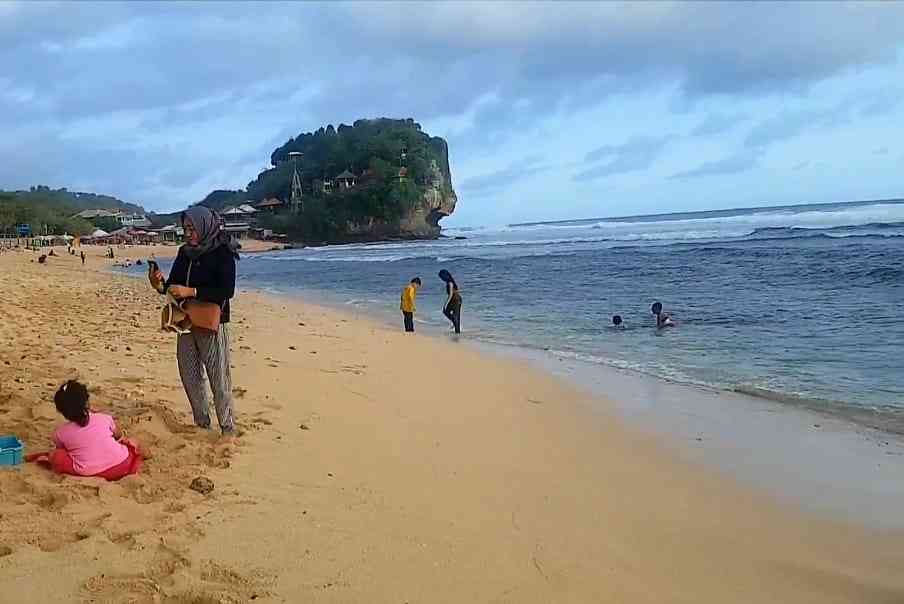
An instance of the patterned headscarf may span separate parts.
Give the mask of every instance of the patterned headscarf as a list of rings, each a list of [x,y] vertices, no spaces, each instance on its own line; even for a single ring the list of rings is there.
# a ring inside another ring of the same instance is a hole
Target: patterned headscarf
[[[182,212],[181,219],[183,223],[188,219],[199,236],[199,245],[192,245],[187,243],[183,247],[188,259],[193,260],[225,244],[230,246],[230,250],[237,256],[238,242],[231,238],[226,232],[221,230],[219,218],[215,212],[205,206],[195,205]]]

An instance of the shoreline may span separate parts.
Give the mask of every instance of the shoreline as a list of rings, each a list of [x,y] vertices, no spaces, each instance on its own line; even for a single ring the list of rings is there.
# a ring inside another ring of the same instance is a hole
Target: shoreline
[[[822,419],[839,420],[859,429],[875,430],[895,440],[904,439],[904,409],[892,407],[868,407],[838,400],[808,398],[788,393],[763,389],[752,386],[724,384],[720,385],[681,380],[642,370],[638,367],[619,364],[605,359],[589,360],[582,353],[549,348],[511,341],[496,334],[478,334],[475,338],[466,334],[464,340],[482,345],[511,349],[514,356],[521,357],[524,353],[548,356],[552,362],[563,358],[565,362],[599,369],[605,372],[622,372],[645,379],[655,380],[662,383],[692,389],[705,396],[714,393],[731,397],[735,395],[751,399],[776,403],[791,410],[805,410]],[[396,325],[395,311],[390,311],[387,306],[372,310],[359,303],[368,301],[343,299],[343,294],[309,289],[297,290],[250,285],[249,289],[292,299],[309,301],[342,312],[378,321],[382,326],[394,329]],[[422,331],[434,336],[445,334],[445,324],[426,321],[416,316],[415,321]]]
[[[675,381],[633,369],[561,357],[541,348],[462,337],[454,341],[446,330],[432,323],[418,323],[419,335],[440,342],[462,345],[486,355],[528,362],[532,368],[555,377],[597,399],[591,408],[606,415],[614,413],[628,422],[631,429],[654,435],[670,450],[693,463],[701,465],[783,501],[829,518],[882,530],[904,530],[904,518],[898,513],[904,502],[904,483],[898,479],[904,469],[904,434],[880,428],[842,410],[822,409],[725,389]],[[249,290],[287,302],[312,304],[351,319],[375,323],[384,330],[401,329],[389,318],[390,312],[371,311],[324,297],[312,301],[302,293],[274,293],[253,288]]]
[[[453,340],[441,325],[418,321],[418,333],[435,341],[462,345],[485,355],[528,362],[531,368],[563,380],[568,385],[607,402],[590,406],[605,415],[614,413],[628,422],[631,429],[656,435],[666,447],[683,458],[769,494],[777,499],[830,518],[881,529],[904,530],[904,518],[897,512],[904,503],[904,485],[897,478],[904,469],[904,436],[896,431],[884,430],[849,413],[812,407],[731,390],[675,381],[645,372],[561,356],[541,348],[468,337]],[[369,310],[326,292],[272,291],[250,286],[245,291],[279,300],[283,305],[302,304],[337,313],[348,320],[367,322],[383,330],[396,331],[400,329],[389,312]]]
[[[523,349],[547,353],[552,356],[566,358],[606,369],[624,370],[668,383],[700,389],[704,393],[716,391],[730,395],[739,394],[757,399],[778,402],[792,409],[807,409],[820,416],[844,420],[861,427],[881,431],[896,439],[904,437],[904,407],[897,406],[891,398],[883,402],[854,396],[849,400],[844,399],[844,391],[833,396],[829,391],[806,395],[806,384],[796,384],[803,390],[778,386],[773,389],[761,385],[762,380],[747,379],[735,375],[733,379],[722,379],[716,374],[704,377],[671,372],[674,367],[661,367],[653,371],[637,359],[627,360],[619,355],[571,347],[547,341],[534,345],[515,335],[496,328],[492,331],[483,331],[480,325],[471,323],[468,338],[496,345],[514,348],[516,352]],[[310,288],[300,289],[275,283],[249,283],[248,286],[281,295],[300,296],[342,311],[363,312],[363,316],[378,318],[383,324],[395,326],[396,320],[394,308],[397,303],[383,293],[382,297],[370,296]],[[444,318],[429,314],[429,321],[417,316],[414,321],[423,328],[443,332]]]
[[[7,597],[23,601],[186,602],[293,602],[311,599],[326,602],[497,602],[604,601],[705,603],[783,601],[806,602],[898,602],[904,595],[904,532],[871,529],[778,502],[772,496],[680,456],[655,433],[638,430],[615,412],[614,398],[592,395],[523,361],[495,356],[431,337],[410,337],[370,320],[300,301],[239,291],[231,333],[240,436],[233,449],[192,428],[176,370],[172,337],[155,330],[159,297],[138,280],[64,257],[39,266],[28,253],[0,254],[0,281],[11,296],[0,332],[0,428],[22,435],[29,450],[42,446],[58,418],[47,397],[57,383],[76,374],[91,383],[94,405],[112,411],[120,424],[153,450],[145,471],[118,483],[56,477],[37,467],[1,468],[0,588]],[[186,488],[195,474],[209,475],[217,487],[206,497]]]

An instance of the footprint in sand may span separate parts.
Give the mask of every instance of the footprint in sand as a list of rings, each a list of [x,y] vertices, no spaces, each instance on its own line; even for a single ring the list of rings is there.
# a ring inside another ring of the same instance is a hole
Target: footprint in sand
[[[118,602],[165,602],[173,604],[223,603],[229,604],[246,602],[271,595],[272,578],[260,572],[241,573],[211,560],[204,560],[196,564],[185,555],[168,546],[160,545],[153,561],[141,573],[114,575],[99,574],[90,578],[83,584],[83,590],[91,601]]]

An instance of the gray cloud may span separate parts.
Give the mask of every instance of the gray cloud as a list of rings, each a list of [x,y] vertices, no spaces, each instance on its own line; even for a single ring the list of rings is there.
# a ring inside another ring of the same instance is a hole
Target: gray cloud
[[[729,131],[748,119],[746,116],[734,114],[710,114],[691,132],[692,136],[699,136],[703,137],[717,135]]]
[[[255,175],[218,167],[258,165],[249,156],[281,134],[286,136],[324,124],[375,116],[414,117],[422,122],[467,114],[483,96],[496,99],[475,109],[471,127],[460,132],[455,149],[460,152],[502,143],[511,132],[523,131],[557,111],[571,112],[597,104],[613,93],[677,87],[687,99],[804,90],[813,83],[857,67],[891,61],[904,38],[904,4],[834,4],[483,3],[387,3],[329,4],[295,3],[102,3],[0,3],[0,129],[23,140],[59,146],[52,173],[43,165],[19,162],[19,171],[0,168],[0,186],[23,186],[39,181],[108,183],[126,197],[149,194],[171,197],[150,202],[172,204],[186,196],[203,196],[201,188],[214,173],[230,179],[219,186],[239,186]],[[655,159],[655,150],[622,149],[606,165],[587,169],[579,178],[594,178],[643,168]],[[177,145],[161,154],[161,140],[205,137],[210,130],[233,133],[234,143],[211,139],[209,153],[197,151],[205,145]],[[731,116],[711,116],[696,128],[701,137],[725,131]],[[805,126],[777,123],[750,137],[753,144],[769,144],[769,131],[800,132]],[[134,122],[132,138],[121,140],[119,121]],[[92,130],[96,142],[108,131],[111,140],[101,144],[71,133]],[[141,166],[141,177],[110,176],[129,173],[134,164]],[[886,111],[878,100],[863,112]],[[794,34],[782,35],[793,22]]]
[[[672,134],[659,137],[635,137],[620,145],[605,145],[586,154],[585,161],[592,164],[604,159],[609,160],[602,164],[589,167],[573,176],[576,181],[593,180],[609,176],[641,170],[649,168],[662,153],[670,141],[674,139]]]
[[[778,142],[796,137],[807,130],[822,127],[835,127],[849,121],[849,108],[845,102],[837,106],[826,109],[802,110],[784,112],[763,121],[753,127],[745,139],[744,144],[751,148],[761,148]]]
[[[884,88],[879,90],[861,91],[829,107],[821,108],[784,111],[758,123],[750,130],[744,142],[748,148],[761,148],[785,140],[794,138],[809,130],[835,128],[851,122],[858,118],[872,118],[882,116],[894,110],[899,103],[899,95],[892,89]]]
[[[458,190],[478,197],[497,192],[510,186],[512,181],[524,179],[549,170],[554,167],[545,162],[545,158],[539,155],[531,155],[513,162],[504,168],[493,172],[468,178],[459,185]]]
[[[720,160],[704,162],[696,168],[671,175],[669,179],[687,179],[698,178],[708,176],[716,176],[740,173],[750,169],[757,165],[759,158],[759,154],[752,152],[742,152]]]
[[[859,116],[868,118],[880,116],[888,114],[895,110],[901,103],[904,96],[904,91],[897,89],[889,89],[874,92],[868,96],[873,99],[865,104],[859,111]]]

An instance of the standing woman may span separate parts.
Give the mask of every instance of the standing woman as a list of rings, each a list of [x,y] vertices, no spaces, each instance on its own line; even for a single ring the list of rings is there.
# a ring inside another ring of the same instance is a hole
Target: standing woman
[[[454,278],[448,270],[442,269],[439,273],[439,278],[446,283],[446,289],[447,299],[443,309],[443,314],[449,319],[453,326],[456,334],[461,334],[461,314],[462,300],[459,288]]]
[[[162,290],[180,301],[195,300],[217,304],[220,308],[219,328],[215,331],[195,327],[188,333],[177,335],[177,360],[182,383],[191,405],[195,424],[204,429],[210,429],[209,400],[204,379],[205,370],[212,390],[216,414],[222,433],[227,436],[234,434],[235,426],[230,369],[228,326],[230,318],[230,300],[234,294],[238,243],[221,230],[217,214],[203,206],[192,206],[180,215],[186,242],[181,247]],[[159,269],[155,273],[156,280],[162,281],[163,276]]]

